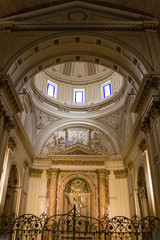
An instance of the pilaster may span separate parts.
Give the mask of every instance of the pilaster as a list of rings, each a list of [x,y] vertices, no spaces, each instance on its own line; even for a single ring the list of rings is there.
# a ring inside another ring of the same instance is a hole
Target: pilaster
[[[99,218],[102,219],[102,217],[107,215],[107,207],[106,196],[106,192],[105,179],[109,177],[110,171],[106,169],[97,169],[97,173],[99,186]]]
[[[51,216],[56,214],[56,208],[57,192],[57,178],[60,170],[57,168],[49,168],[48,170],[47,168],[48,183],[48,187],[49,189],[47,190],[49,194],[49,202],[48,215]]]

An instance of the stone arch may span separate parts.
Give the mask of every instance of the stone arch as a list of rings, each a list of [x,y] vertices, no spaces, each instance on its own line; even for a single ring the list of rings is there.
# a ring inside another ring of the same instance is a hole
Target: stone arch
[[[95,124],[95,122],[89,121],[87,121],[67,120],[64,121],[58,121],[54,123],[54,127],[53,129],[53,124],[51,124],[44,129],[38,137],[35,145],[35,149],[37,153],[40,152],[43,146],[49,137],[50,136],[54,133],[53,132],[61,128],[65,128],[70,125],[75,125],[80,127],[84,125],[86,125],[86,126],[98,129],[107,135],[109,140],[115,152],[115,154],[119,154],[122,148],[122,144],[120,139],[119,138],[119,137],[109,126],[105,127],[101,124],[100,123]]]
[[[76,178],[80,178],[84,180],[89,184],[92,194],[92,200],[91,198],[92,204],[92,214],[94,214],[95,215],[91,217],[98,217],[98,199],[97,178],[94,177],[90,174],[83,172],[77,171],[79,172],[73,173],[75,172],[68,172],[66,176],[65,174],[65,177],[61,176],[61,174],[59,175],[60,179],[58,189],[58,196],[59,200],[57,209],[60,211],[60,207],[63,206],[64,196],[63,192],[67,185],[69,181]]]
[[[19,168],[16,162],[13,162],[10,167],[9,174],[7,189],[5,202],[4,209],[4,214],[8,216],[13,215],[17,215],[19,210],[19,202],[20,192],[21,178]]]
[[[63,36],[62,34],[55,37],[50,36],[45,40],[38,40],[38,42],[33,42],[23,50],[19,51],[19,53],[10,60],[4,69],[4,73],[6,73],[10,75],[18,91],[20,90],[23,85],[31,79],[34,75],[43,70],[51,66],[68,61],[88,61],[106,66],[116,71],[127,79],[132,84],[135,91],[138,91],[139,86],[144,76],[151,71],[151,67],[147,61],[134,49],[132,49],[121,41],[114,38],[108,37],[101,35],[97,36],[93,34],[83,35],[77,35],[73,36],[64,34]],[[77,37],[79,40],[77,43]]]

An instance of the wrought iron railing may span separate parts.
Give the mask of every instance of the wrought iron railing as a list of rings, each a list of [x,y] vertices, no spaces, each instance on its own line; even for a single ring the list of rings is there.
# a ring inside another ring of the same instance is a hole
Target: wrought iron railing
[[[74,206],[74,208],[71,211],[65,214],[50,216],[52,217],[48,217],[44,214],[40,217],[30,214],[25,214],[16,218],[17,217],[8,217],[4,215],[0,214],[0,240],[9,240],[13,239],[22,240],[82,240],[142,240],[140,239],[147,240],[153,239],[152,237],[153,233],[157,233],[160,232],[160,219],[155,217],[149,216],[141,219],[137,217],[134,217],[133,220],[123,216],[119,216],[109,219],[105,218],[105,217],[101,220],[91,217],[84,216],[79,213]]]

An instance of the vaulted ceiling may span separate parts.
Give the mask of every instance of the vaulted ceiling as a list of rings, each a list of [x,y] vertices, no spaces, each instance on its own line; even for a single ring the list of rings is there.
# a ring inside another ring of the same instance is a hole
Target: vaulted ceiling
[[[130,10],[134,12],[145,13],[143,14],[151,15],[155,17],[160,19],[160,0],[120,0],[122,1],[116,0],[86,0],[81,0],[84,2],[96,3],[104,5],[126,10]],[[27,12],[33,10],[40,9],[38,8],[53,6],[59,4],[63,4],[69,2],[75,2],[75,0],[55,0],[57,1],[49,0],[0,0],[0,16],[1,18],[6,16],[13,15],[17,13]]]

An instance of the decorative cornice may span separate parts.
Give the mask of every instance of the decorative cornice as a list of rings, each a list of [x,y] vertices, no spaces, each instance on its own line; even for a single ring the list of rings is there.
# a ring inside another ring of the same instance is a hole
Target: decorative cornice
[[[99,178],[108,178],[110,174],[110,170],[104,169],[97,169],[96,172],[97,170],[97,174]]]
[[[128,174],[128,170],[126,167],[125,169],[119,170],[115,170],[113,171],[116,179],[120,179],[127,178]]]
[[[42,171],[44,170],[40,169],[29,168],[29,176],[31,177],[40,178],[42,173],[44,172]]]
[[[57,177],[60,170],[59,168],[50,168],[46,170],[48,178]]]
[[[9,148],[13,151],[17,144],[13,137],[9,137],[8,144],[8,148]]]
[[[133,170],[133,162],[134,161],[130,160],[127,166],[130,172],[131,171]]]
[[[118,31],[126,31],[131,30],[135,31],[136,30],[143,31],[148,29],[152,29],[156,30],[158,28],[159,22],[158,20],[154,19],[155,20],[133,21],[113,21],[95,22],[91,21],[87,22],[60,22],[40,23],[32,22],[30,21],[29,23],[22,21],[24,22],[17,22],[13,21],[9,22],[1,22],[0,25],[0,31],[10,31],[15,32],[24,31],[28,32],[29,31],[77,31],[85,32],[84,31]]]
[[[50,154],[52,155],[35,155],[37,156],[33,159],[36,160],[41,160],[58,161],[72,161],[70,160],[79,161],[90,161],[88,160],[94,161],[98,163],[99,161],[103,161],[110,160],[108,156],[94,155],[54,155]]]
[[[148,116],[152,121],[155,120],[156,117],[160,115],[160,97],[157,97],[157,99],[153,99],[152,103],[149,109],[148,110]]]
[[[146,140],[143,138],[139,144],[139,148],[141,149],[142,153],[147,149]]]
[[[3,116],[4,117],[6,113],[6,111],[2,102],[0,98],[0,118]]]
[[[23,162],[23,168],[26,170],[29,166],[29,162],[28,161],[24,159]]]
[[[148,131],[149,133],[150,127],[150,118],[149,117],[145,117],[143,121],[142,123],[141,121],[141,129],[146,135]]]
[[[15,112],[18,113],[16,112],[21,112],[23,111],[23,107],[18,96],[16,91],[13,85],[11,78],[8,76],[6,76],[1,73],[0,74],[0,88],[4,88],[6,93],[7,93],[8,97],[9,98]]]
[[[156,90],[157,86],[157,78],[153,76],[148,76],[144,79],[143,83],[140,88],[136,97],[132,111],[136,113],[139,113],[144,103],[146,98],[147,98],[149,90],[153,89],[154,87]]]
[[[5,122],[4,126],[7,131],[10,132],[10,130],[14,128],[14,126],[15,126],[13,122],[10,118],[9,116],[5,116],[5,120],[4,124]]]

